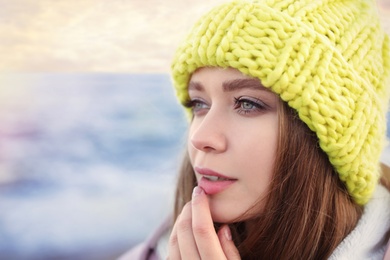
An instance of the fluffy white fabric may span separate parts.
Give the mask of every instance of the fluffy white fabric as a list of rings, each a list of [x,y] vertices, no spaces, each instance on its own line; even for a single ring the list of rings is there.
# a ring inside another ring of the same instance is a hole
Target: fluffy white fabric
[[[353,260],[383,259],[386,248],[387,241],[384,240],[386,232],[390,229],[390,194],[388,190],[379,184],[373,196],[373,197],[365,207],[363,214],[356,227],[341,243],[332,254],[329,259],[334,260],[345,260],[355,259]]]

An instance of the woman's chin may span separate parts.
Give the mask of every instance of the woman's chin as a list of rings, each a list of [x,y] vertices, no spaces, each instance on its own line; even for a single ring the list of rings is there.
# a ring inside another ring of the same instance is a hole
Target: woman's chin
[[[234,214],[234,212],[224,211],[213,211],[212,209],[211,213],[211,217],[212,215],[213,222],[227,224],[233,223],[238,221],[238,218],[243,215],[238,214]]]
[[[250,219],[255,218],[259,214],[246,209],[240,209],[236,207],[234,209],[230,208],[225,208],[221,207],[215,208],[216,207],[211,207],[210,209],[212,218],[215,223],[227,224],[244,221]]]

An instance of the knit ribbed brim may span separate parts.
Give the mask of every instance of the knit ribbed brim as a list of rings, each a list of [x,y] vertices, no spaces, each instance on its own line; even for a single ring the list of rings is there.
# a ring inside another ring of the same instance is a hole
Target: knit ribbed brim
[[[380,176],[379,160],[384,143],[386,124],[385,116],[387,109],[389,90],[387,83],[390,67],[388,36],[382,31],[374,4],[368,0],[323,1],[319,0],[283,1],[272,0],[262,1],[245,1],[241,0],[224,4],[215,8],[200,19],[184,42],[178,49],[172,65],[172,76],[178,99],[184,104],[188,99],[187,85],[191,75],[198,68],[207,66],[230,67],[235,68],[247,75],[257,78],[298,112],[300,118],[317,136],[321,147],[327,154],[331,163],[338,173],[341,180],[345,183],[352,198],[359,204],[365,204],[371,196]]]

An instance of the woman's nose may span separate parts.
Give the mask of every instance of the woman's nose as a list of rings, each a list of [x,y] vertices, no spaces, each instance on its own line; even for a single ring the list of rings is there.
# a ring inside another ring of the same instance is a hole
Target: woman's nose
[[[227,138],[225,134],[226,127],[224,125],[223,118],[213,115],[210,110],[209,113],[203,118],[201,122],[193,122],[194,125],[191,126],[195,128],[191,132],[190,140],[192,145],[195,149],[200,150],[206,152],[211,152],[220,153],[226,151],[228,143]],[[200,120],[199,118],[195,120]]]

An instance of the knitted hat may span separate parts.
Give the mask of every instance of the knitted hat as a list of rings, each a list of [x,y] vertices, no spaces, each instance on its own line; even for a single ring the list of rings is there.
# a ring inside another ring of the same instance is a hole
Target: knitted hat
[[[301,120],[317,135],[321,147],[327,154],[331,163],[338,173],[355,202],[362,205],[368,201],[374,190],[380,176],[379,160],[384,144],[389,89],[387,83],[390,67],[389,38],[381,29],[373,0],[257,0],[252,1],[238,0],[218,6],[202,17],[192,30],[185,42],[178,48],[172,66],[173,81],[179,101],[184,104],[188,99],[187,85],[191,75],[198,68],[207,66],[230,67],[235,68],[247,75],[258,78],[264,86],[270,89],[297,111]]]

